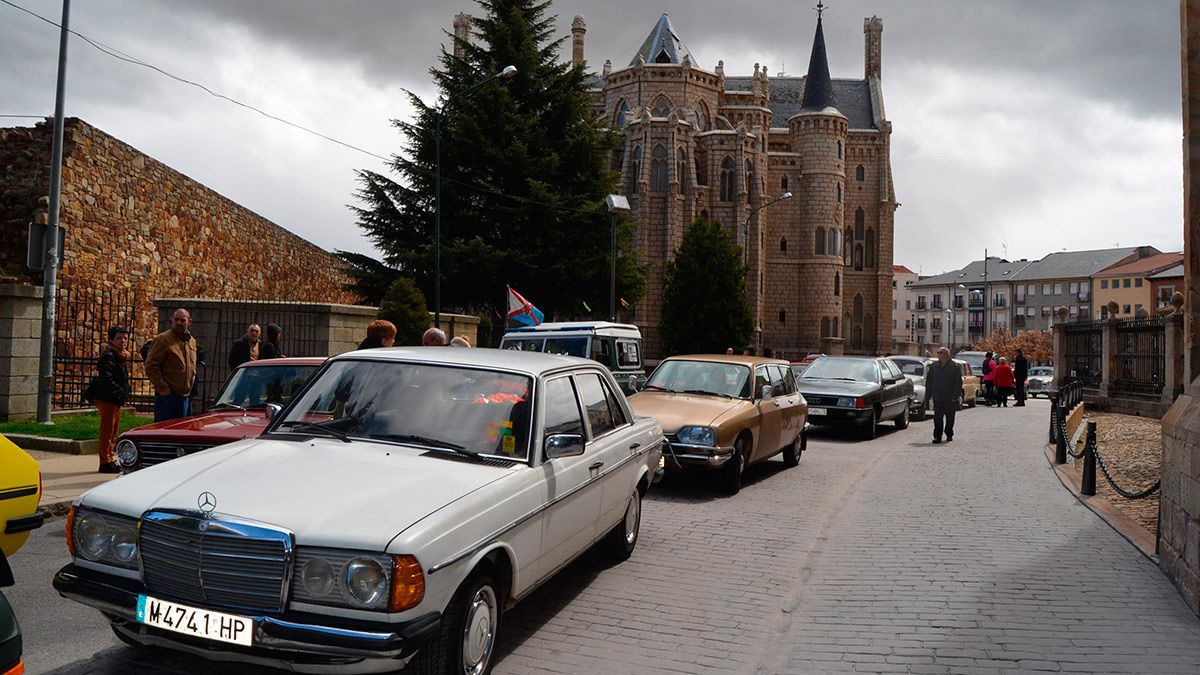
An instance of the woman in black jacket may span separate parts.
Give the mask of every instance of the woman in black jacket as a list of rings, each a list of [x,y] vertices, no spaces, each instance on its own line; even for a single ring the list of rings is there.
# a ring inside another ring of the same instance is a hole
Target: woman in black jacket
[[[121,408],[129,394],[127,363],[130,357],[128,348],[129,330],[121,326],[114,326],[108,330],[108,344],[100,356],[97,374],[89,387],[89,398],[98,408],[100,415],[99,460],[99,473],[121,473],[115,453],[115,441],[120,428]]]
[[[266,337],[264,342],[260,347],[259,360],[284,357],[281,347],[282,328],[276,324],[268,324],[265,329]]]

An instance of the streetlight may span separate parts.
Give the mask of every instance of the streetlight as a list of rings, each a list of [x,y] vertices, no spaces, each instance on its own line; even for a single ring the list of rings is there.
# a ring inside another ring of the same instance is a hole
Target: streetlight
[[[616,322],[616,294],[615,287],[617,260],[617,213],[622,212],[627,212],[631,210],[626,196],[611,194],[606,197],[607,210],[610,214],[611,226],[610,278],[610,321]]]
[[[442,123],[447,109],[453,101],[474,92],[483,86],[497,79],[506,80],[517,74],[516,66],[508,65],[499,72],[447,98],[435,111],[435,225],[434,230],[435,246],[434,294],[435,312],[435,325],[440,325],[440,177],[441,160],[440,153]]]
[[[742,226],[744,242],[744,250],[745,264],[748,270],[749,264],[748,259],[749,243],[748,232],[749,222],[756,212],[764,208],[780,201],[792,198],[793,194],[789,191],[784,193],[780,196],[759,206],[752,209],[747,216]]]

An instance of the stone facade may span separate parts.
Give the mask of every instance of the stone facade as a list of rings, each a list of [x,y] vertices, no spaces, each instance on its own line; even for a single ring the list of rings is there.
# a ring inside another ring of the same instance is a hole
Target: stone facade
[[[37,381],[39,370],[39,343],[42,296],[41,288],[28,285],[0,284],[0,420],[33,416],[37,407]]]
[[[819,352],[872,353],[886,351],[892,342],[891,309],[894,196],[890,157],[891,124],[884,115],[880,79],[881,19],[866,19],[865,79],[833,80],[829,77],[820,19],[808,76],[771,78],[757,63],[750,77],[725,76],[722,61],[712,71],[698,67],[663,14],[630,65],[615,71],[609,61],[592,81],[596,113],[625,139],[612,164],[622,175],[620,191],[629,197],[636,225],[635,246],[649,274],[647,294],[635,307],[633,321],[642,328],[647,356],[662,356],[658,334],[666,267],[688,226],[697,216],[719,221],[746,253],[748,289],[755,319],[757,347],[788,356]],[[583,58],[583,21],[577,18],[572,43],[575,60]]]
[[[60,219],[65,237],[64,265],[58,277],[62,284],[93,289],[132,288],[139,299],[134,331],[139,337],[152,334],[158,323],[152,300],[163,297],[355,303],[357,297],[341,288],[348,280],[337,257],[77,118],[66,119]],[[0,128],[0,270],[40,283],[40,273],[32,274],[24,268],[28,222],[46,219],[44,200],[48,190],[52,126],[48,121],[31,128]]]

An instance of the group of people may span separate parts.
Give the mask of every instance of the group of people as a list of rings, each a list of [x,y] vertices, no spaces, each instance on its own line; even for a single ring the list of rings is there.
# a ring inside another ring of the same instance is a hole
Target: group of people
[[[1025,406],[1026,397],[1025,384],[1028,377],[1029,364],[1022,349],[1018,349],[1012,364],[1009,364],[1007,358],[991,352],[986,352],[982,365],[983,381],[985,389],[985,406],[1008,407],[1008,396],[1014,396],[1014,406],[1019,407]]]
[[[276,324],[268,324],[266,328],[266,340],[262,339],[263,328],[256,323],[248,326],[246,334],[234,342],[227,360],[230,370],[235,369],[242,364],[250,361],[284,357],[281,346],[282,334],[282,328]]]
[[[394,346],[398,330],[394,324],[385,320],[377,320],[368,325],[366,337],[358,344],[358,349],[368,349]],[[421,341],[422,346],[447,346],[465,348],[472,348],[471,342],[464,336],[456,336],[447,342],[446,332],[437,327],[431,327],[423,333]]]

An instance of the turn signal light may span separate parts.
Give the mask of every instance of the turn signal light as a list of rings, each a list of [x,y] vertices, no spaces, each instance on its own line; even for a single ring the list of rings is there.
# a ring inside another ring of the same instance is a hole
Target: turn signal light
[[[857,397],[855,401],[855,407],[861,409],[866,407],[866,403],[865,398],[861,397]]]
[[[425,584],[423,572],[421,565],[415,557],[410,555],[393,556],[392,579],[389,606],[389,612],[398,612],[407,610],[417,606],[423,600],[425,589]]]
[[[74,521],[76,513],[76,508],[73,504],[69,510],[66,525],[66,541],[68,550],[71,556],[75,558],[74,536]]]
[[[4,675],[22,675],[26,672],[25,667],[23,661],[18,661],[17,664],[3,674]]]

